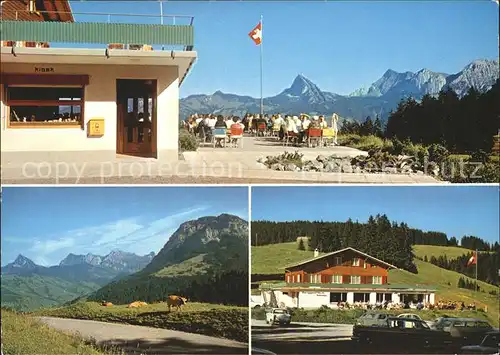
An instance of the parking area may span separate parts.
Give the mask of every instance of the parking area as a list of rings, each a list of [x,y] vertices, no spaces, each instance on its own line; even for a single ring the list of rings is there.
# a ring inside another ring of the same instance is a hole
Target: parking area
[[[291,325],[282,327],[278,326],[270,326],[264,321],[252,319],[252,348],[263,349],[279,355],[284,354],[385,354],[389,353],[398,354],[407,354],[424,353],[421,349],[417,350],[406,347],[380,347],[367,345],[363,346],[351,340],[353,326],[348,324],[312,323],[298,323],[292,321]],[[428,350],[428,354],[444,353],[442,351]]]

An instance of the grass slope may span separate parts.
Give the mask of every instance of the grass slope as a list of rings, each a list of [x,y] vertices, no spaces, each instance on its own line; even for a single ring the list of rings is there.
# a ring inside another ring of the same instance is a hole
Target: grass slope
[[[146,326],[169,329],[220,337],[246,342],[248,341],[248,308],[202,303],[187,303],[180,312],[175,310],[169,311],[166,303],[157,303],[138,308],[127,308],[127,305],[114,305],[110,307],[105,307],[96,302],[78,302],[69,306],[37,311],[33,314],[39,315],[68,318],[94,320],[108,322],[113,322]]]
[[[413,249],[416,256],[423,259],[425,255],[429,260],[433,256],[437,258],[442,255],[447,257],[449,259],[455,259],[462,256],[462,255],[467,254],[472,252],[472,250],[460,247],[445,246],[423,245],[414,245]]]
[[[37,275],[28,276],[8,275],[2,275],[1,280],[1,305],[20,311],[30,311],[42,307],[51,307],[65,303],[83,295],[97,290],[100,286],[93,283],[75,283],[57,278]]]
[[[295,241],[289,243],[285,243],[265,245],[265,246],[252,247],[251,252],[251,274],[277,274],[284,273],[284,267],[289,264],[309,259],[313,257],[313,251],[302,251],[297,249],[298,245]]]
[[[487,309],[486,316],[495,326],[499,326],[499,301],[497,297],[488,293],[499,288],[478,280],[479,285],[484,292],[477,292],[457,287],[458,279],[465,276],[459,273],[440,268],[427,262],[415,259],[415,263],[418,270],[418,275],[402,270],[389,270],[389,282],[395,284],[417,284],[431,286],[437,288],[436,300],[453,301],[462,301],[467,304],[474,302],[482,308],[486,305]],[[312,258],[313,254],[311,251],[301,251],[297,249],[297,243],[292,243],[273,244],[264,246],[252,247],[252,274],[277,274],[284,273],[284,265]],[[467,252],[467,249],[452,247],[420,246],[415,246],[415,254],[423,252],[429,255],[439,256],[438,252],[443,252],[449,257],[458,253],[457,249]]]
[[[168,266],[152,274],[158,277],[168,277],[189,276],[206,273],[209,267],[204,260],[205,254],[201,254],[186,260],[178,264]]]
[[[52,329],[31,317],[2,309],[1,313],[3,353],[10,355],[43,354],[64,354],[95,355],[110,354],[110,352],[104,352],[89,344],[77,337],[64,334]]]

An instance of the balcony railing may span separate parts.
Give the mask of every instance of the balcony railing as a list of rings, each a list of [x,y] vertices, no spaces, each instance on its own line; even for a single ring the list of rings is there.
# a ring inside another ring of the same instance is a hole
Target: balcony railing
[[[77,19],[79,15],[86,20],[81,22],[31,21],[21,21],[5,20],[0,23],[2,41],[17,41],[53,43],[57,43],[64,47],[70,47],[69,44],[100,44],[104,45],[115,44],[145,44],[151,46],[183,47],[183,50],[192,50],[194,45],[194,29],[193,25],[194,17],[190,16],[176,15],[113,14],[104,13],[84,13],[72,12]],[[131,23],[131,18],[136,21],[141,23]]]

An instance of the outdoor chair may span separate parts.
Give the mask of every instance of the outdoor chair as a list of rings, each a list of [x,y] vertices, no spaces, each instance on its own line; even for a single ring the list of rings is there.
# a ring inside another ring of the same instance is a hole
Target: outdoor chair
[[[333,128],[327,128],[322,130],[322,145],[327,146],[331,145],[332,147],[334,144],[334,136],[335,136]]]
[[[242,147],[243,145],[243,139],[242,141],[243,135],[243,129],[240,125],[236,124],[231,126],[230,133],[230,142],[231,146],[237,146]]]
[[[293,131],[289,131],[287,132],[286,132],[284,137],[283,144],[284,145],[288,146],[288,145],[291,141],[298,140],[299,135]]]
[[[266,123],[262,122],[263,123],[258,123],[257,130],[257,135],[260,136],[265,136],[267,131],[267,128]]]
[[[322,134],[322,130],[318,128],[309,128],[308,131],[308,137],[307,141],[308,143],[308,147],[312,147],[313,142],[316,142],[316,146],[320,146]]]
[[[226,137],[227,137],[225,128],[215,128],[213,131],[213,147],[215,148],[217,142],[221,142],[221,144],[224,148],[226,145]]]

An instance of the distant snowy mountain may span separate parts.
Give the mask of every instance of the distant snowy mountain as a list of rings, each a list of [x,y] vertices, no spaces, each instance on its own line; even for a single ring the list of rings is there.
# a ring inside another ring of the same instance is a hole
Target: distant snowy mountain
[[[336,111],[341,117],[358,120],[364,120],[367,116],[387,118],[391,110],[396,108],[402,98],[410,96],[420,99],[426,94],[435,95],[444,89],[451,88],[462,98],[471,87],[481,92],[489,90],[499,77],[499,68],[498,61],[481,59],[468,64],[460,73],[452,74],[438,73],[424,68],[415,73],[409,71],[400,73],[390,69],[385,72],[382,77],[367,87],[359,88],[349,95],[345,96],[323,91],[304,75],[300,74],[293,80],[291,86],[275,96],[264,98],[264,112],[269,113],[298,114],[298,113],[323,114],[329,117]],[[247,113],[260,113],[260,99],[247,96],[241,96],[218,91],[211,95],[192,95],[180,100],[181,119],[195,113],[208,113],[243,116]]]

